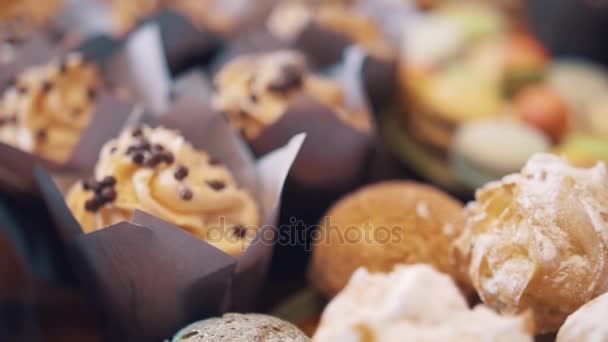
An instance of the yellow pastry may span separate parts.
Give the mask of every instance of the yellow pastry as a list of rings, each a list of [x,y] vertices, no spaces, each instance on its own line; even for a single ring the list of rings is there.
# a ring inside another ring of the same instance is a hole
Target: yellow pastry
[[[518,313],[529,309],[533,310],[536,322],[537,333],[556,332],[568,315],[593,298],[608,290],[608,221],[608,171],[604,163],[598,163],[595,167],[587,169],[573,167],[566,160],[551,154],[537,154],[531,158],[521,172],[487,184],[476,192],[476,200],[466,208],[466,224],[462,234],[454,244],[454,262],[469,264],[469,275],[474,286],[484,302],[503,313]]]
[[[129,221],[135,210],[141,210],[181,227],[201,239],[234,256],[240,255],[251,241],[260,222],[258,207],[249,192],[239,188],[229,170],[212,159],[204,152],[197,150],[175,131],[162,128],[141,127],[126,131],[117,138],[106,143],[100,154],[93,180],[83,181],[74,184],[66,196],[67,204],[85,232],[91,232],[122,221]]]
[[[70,54],[62,61],[30,68],[19,75],[14,84],[5,91],[0,102],[0,141],[49,159],[60,162],[66,161],[80,138],[82,130],[86,127],[94,111],[96,94],[100,82],[96,67],[92,64],[85,62],[79,54]]]

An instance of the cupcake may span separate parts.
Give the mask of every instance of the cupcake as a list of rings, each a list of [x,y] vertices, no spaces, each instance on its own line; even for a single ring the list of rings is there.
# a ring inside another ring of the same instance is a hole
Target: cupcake
[[[391,181],[365,187],[341,199],[330,209],[320,223],[320,228],[313,249],[309,275],[310,280],[325,296],[332,297],[342,290],[355,270],[362,266],[374,272],[381,271],[388,272],[397,264],[428,263],[449,274],[464,287],[468,282],[462,270],[448,261],[450,242],[462,229],[461,203],[436,188],[411,182]]]
[[[608,328],[605,323],[605,318],[608,314],[608,292],[598,297],[586,304],[570,315],[560,329],[557,336],[556,342],[575,342],[579,341],[594,342],[599,342],[608,340]]]
[[[304,52],[316,66],[322,67],[337,63],[342,57],[343,50],[348,46],[354,44],[360,45],[371,55],[381,59],[391,59],[394,54],[393,48],[380,27],[371,16],[352,5],[336,2],[324,2],[314,5],[309,4],[299,1],[286,1],[278,4],[269,17],[267,25],[271,34],[277,38]]]
[[[213,108],[217,111],[225,114],[234,127],[242,132],[243,136],[250,141],[256,139],[264,130],[278,121],[286,114],[291,103],[302,95],[307,95],[332,110],[335,115],[346,124],[357,130],[366,131],[370,130],[371,125],[370,120],[365,108],[358,107],[350,109],[348,105],[346,95],[340,83],[334,80],[315,75],[308,71],[304,56],[294,51],[285,50],[275,52],[246,55],[235,58],[221,69],[214,80],[216,89],[213,99]]]
[[[260,222],[259,209],[250,193],[237,185],[230,171],[207,154],[196,149],[177,132],[160,127],[156,128],[142,126],[124,132],[117,138],[106,143],[102,149],[92,179],[76,182],[66,194],[66,203],[86,234],[123,221],[129,221],[137,209],[172,223],[230,255],[237,257],[245,250],[253,238]]]
[[[573,167],[566,160],[550,154],[538,154],[531,158],[521,172],[507,176],[501,180],[489,183],[476,192],[476,200],[466,207],[466,223],[461,235],[454,243],[452,262],[468,264],[471,281],[484,303],[503,313],[515,314],[531,309],[534,313],[537,334],[557,331],[566,318],[585,303],[608,290],[608,286],[604,279],[608,276],[606,260],[608,255],[608,213],[605,206],[608,201],[608,171],[604,163],[598,163],[595,167],[586,169]]]
[[[353,275],[345,289],[332,300],[324,311],[319,328],[313,338],[314,342],[335,341],[379,341],[388,342],[408,340],[417,342],[462,341],[533,341],[532,320],[529,314],[517,316],[500,316],[486,306],[480,305],[471,310],[449,276],[438,272],[428,265],[419,264],[410,266],[399,265],[390,273],[371,273],[364,268],[358,269]]]
[[[13,43],[23,40],[46,24],[59,9],[63,5],[63,0],[50,0],[46,1],[26,0],[4,0],[0,5],[0,40],[3,42]]]
[[[96,66],[84,60],[81,55],[73,53],[66,56],[63,60],[29,68],[17,76],[14,81],[4,92],[0,101],[0,142],[11,145],[22,150],[59,163],[67,161],[80,138],[82,132],[89,122],[95,110],[96,95],[101,82]]]
[[[212,318],[191,324],[183,329],[174,336],[173,341],[178,342],[277,342],[304,342],[311,340],[295,326],[287,322],[281,320],[275,317],[261,314],[245,314],[229,313],[217,318]]]
[[[115,0],[109,0],[112,10],[115,30],[119,33],[123,34],[129,31],[141,21],[162,10],[167,9],[174,10],[189,18],[192,23],[201,28],[205,28],[220,33],[229,33],[235,29],[245,21],[247,16],[254,16],[262,12],[268,6],[267,1],[256,2],[257,7],[249,6],[248,1],[232,1],[228,4],[226,1],[210,0],[171,0],[167,1],[159,0],[133,0],[129,1]]]

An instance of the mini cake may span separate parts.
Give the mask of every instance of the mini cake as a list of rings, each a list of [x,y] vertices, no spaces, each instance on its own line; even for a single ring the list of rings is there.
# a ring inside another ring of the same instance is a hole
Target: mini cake
[[[530,315],[512,316],[500,316],[482,304],[470,310],[466,301],[450,278],[427,265],[418,264],[411,266],[398,266],[390,273],[370,273],[364,268],[356,270],[345,289],[329,303],[322,316],[320,325],[313,338],[314,342],[347,341],[376,341],[389,342],[406,341],[423,342],[466,341],[475,342],[500,341],[533,341],[532,331],[533,325]]]
[[[347,283],[349,278],[356,269],[362,266],[374,271],[390,271],[395,264],[429,263],[450,274],[462,285],[466,285],[468,281],[464,275],[465,271],[448,263],[449,246],[453,237],[457,236],[464,224],[461,214],[462,204],[436,188],[411,182],[392,181],[368,186],[343,198],[332,207],[321,221],[317,244],[314,245],[309,275],[311,282],[325,295],[331,297],[338,293]]]
[[[239,188],[229,170],[204,152],[195,149],[177,132],[162,128],[152,128],[144,126],[123,132],[118,138],[108,142],[103,147],[92,179],[78,182],[72,186],[66,197],[67,204],[85,232],[92,232],[122,221],[129,221],[135,210],[142,210],[176,225],[231,255],[238,256],[242,253],[254,236],[260,221],[257,204],[247,191]]]
[[[608,292],[596,298],[583,306],[569,316],[559,331],[556,342],[577,342],[581,341],[590,342],[602,342],[608,340],[608,327],[606,324],[606,318],[608,315]]]
[[[12,85],[5,91],[0,100],[0,141],[26,151],[57,162],[62,162],[67,160],[94,112],[97,91],[100,85],[100,79],[95,65],[87,62],[78,54],[70,54],[61,61],[30,68],[18,75]]]
[[[63,0],[47,0],[43,1],[33,0],[3,0],[0,4],[0,41],[12,43],[27,38],[31,33],[45,25],[63,4]]]
[[[220,318],[213,318],[194,323],[181,330],[173,339],[174,342],[306,342],[311,340],[301,332],[298,328],[291,324],[271,316],[260,314],[243,314],[229,313]]]
[[[216,89],[212,102],[214,110],[224,113],[233,126],[242,132],[245,138],[251,141],[258,137],[263,130],[276,122],[286,113],[290,103],[300,95],[306,94],[334,111],[339,118],[356,129],[363,130],[370,130],[369,116],[366,109],[358,107],[351,110],[347,104],[343,88],[337,81],[313,75],[307,71],[305,60],[301,54],[291,51],[278,51],[274,52],[240,56],[231,61],[220,70],[214,81]]]
[[[380,28],[369,15],[348,4],[336,2],[324,2],[314,5],[306,4],[300,1],[285,1],[279,3],[271,14],[267,25],[269,30],[275,37],[305,50],[312,49],[316,47],[332,50],[336,46],[300,46],[308,42],[299,41],[303,32],[312,25],[341,37],[347,41],[361,45],[367,52],[376,57],[384,59],[394,56],[394,50]],[[304,51],[308,54],[322,54],[322,51]],[[331,62],[323,58],[318,61]]]
[[[533,310],[536,322],[537,333],[555,332],[569,315],[591,299],[608,290],[608,251],[608,171],[604,163],[598,163],[595,167],[587,169],[573,167],[566,160],[551,154],[538,154],[531,158],[521,172],[490,183],[477,191],[476,200],[466,207],[466,224],[461,236],[455,241],[453,262],[468,264],[471,281],[484,302],[503,313],[518,313],[529,309]]]

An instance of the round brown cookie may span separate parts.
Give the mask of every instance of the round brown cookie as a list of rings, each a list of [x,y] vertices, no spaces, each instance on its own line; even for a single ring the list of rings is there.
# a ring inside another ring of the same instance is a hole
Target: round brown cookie
[[[428,263],[451,275],[461,283],[468,283],[460,269],[450,264],[448,257],[451,240],[460,232],[464,224],[461,212],[462,204],[436,188],[412,182],[398,181],[390,181],[367,186],[343,198],[330,209],[320,224],[318,244],[314,246],[309,276],[313,284],[327,296],[333,296],[345,286],[352,273],[359,267],[363,266],[372,271],[389,271],[397,264]]]
[[[311,340],[292,324],[271,316],[259,314],[239,314],[229,313],[220,318],[213,318],[194,323],[183,329],[175,335],[172,342],[285,342],[306,342]]]

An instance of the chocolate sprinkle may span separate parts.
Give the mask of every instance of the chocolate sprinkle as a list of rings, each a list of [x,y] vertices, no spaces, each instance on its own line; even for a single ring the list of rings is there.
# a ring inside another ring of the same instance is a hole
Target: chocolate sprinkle
[[[222,164],[222,162],[218,159],[214,157],[210,157],[208,161],[209,164],[213,166],[217,166]]]
[[[111,187],[115,185],[116,183],[117,182],[115,177],[111,176],[105,176],[100,183],[103,186]]]
[[[65,73],[67,70],[67,61],[62,61],[61,63],[60,61],[59,68],[59,72],[61,73]]]
[[[179,181],[181,181],[187,177],[189,173],[189,169],[186,167],[182,165],[179,165],[174,174],[175,179]]]
[[[285,93],[298,88],[302,86],[303,80],[303,71],[298,67],[294,65],[284,65],[281,69],[281,74],[278,78],[274,80],[268,85],[268,89],[273,92],[280,93]]]
[[[239,237],[237,238],[243,239],[247,234],[247,227],[246,227],[242,225],[238,225],[233,227],[233,232],[234,236]]]
[[[87,96],[90,101],[95,101],[95,100],[97,96],[97,90],[93,88],[89,88],[87,92]]]
[[[85,210],[95,212],[104,205],[113,202],[117,197],[117,193],[114,187],[116,185],[116,181],[115,177],[111,176],[105,176],[101,181],[97,181],[93,179],[83,181],[83,186],[84,190],[92,191],[94,196],[85,202]]]
[[[258,102],[258,98],[256,94],[251,94],[250,97],[251,102],[256,103]]]
[[[92,212],[96,212],[101,206],[102,205],[100,202],[98,197],[93,197],[85,202],[85,210]]]
[[[100,197],[105,201],[111,202],[115,200],[117,196],[117,194],[115,190],[111,187],[106,187],[102,189],[100,193]]]
[[[185,188],[181,190],[180,189],[179,196],[185,201],[189,201],[193,198],[193,194],[191,190],[186,188]]]
[[[44,93],[46,93],[50,91],[53,87],[53,84],[49,81],[44,81],[42,84],[41,88]]]
[[[143,153],[141,152],[137,152],[132,156],[132,160],[135,164],[142,165],[144,162],[145,157]]]
[[[214,180],[210,181],[206,181],[206,184],[214,190],[217,191],[219,191],[225,188],[226,184],[222,181],[218,180]]]
[[[36,138],[39,140],[45,140],[47,137],[47,131],[43,129],[39,129],[36,133]]]
[[[110,154],[115,154],[117,152],[118,148],[114,146],[114,148],[113,146],[110,150]]]
[[[141,127],[137,127],[132,130],[132,136],[135,137],[141,136],[143,135],[143,131]]]
[[[17,89],[17,91],[22,95],[27,94],[28,90],[26,87],[20,86]]]
[[[84,111],[80,108],[74,108],[73,110],[72,108],[72,113],[71,113],[74,118],[81,116],[81,115],[83,112]]]

